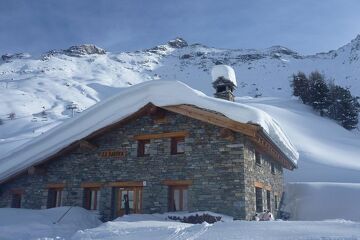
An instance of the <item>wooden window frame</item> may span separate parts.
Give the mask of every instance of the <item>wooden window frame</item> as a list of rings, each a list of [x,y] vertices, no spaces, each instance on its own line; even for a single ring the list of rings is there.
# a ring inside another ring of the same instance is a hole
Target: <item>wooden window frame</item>
[[[84,196],[84,200],[83,204],[84,208],[91,211],[95,211],[99,210],[99,206],[98,197],[100,192],[100,188],[98,187],[84,187],[83,190]],[[94,199],[95,203],[94,204],[94,208],[92,208],[92,198],[93,200],[92,194],[93,190],[95,192],[95,196]]]
[[[50,208],[61,207],[63,203],[63,196],[64,188],[62,187],[49,187],[48,190],[48,201],[47,208]],[[50,196],[50,194],[55,194],[55,196]],[[59,197],[60,198],[60,203],[58,202]],[[58,193],[60,193],[60,197],[58,195]],[[52,198],[52,200],[50,203],[50,199]]]
[[[149,153],[145,154],[145,146],[146,144],[150,144],[150,139],[140,139],[142,140],[138,140],[138,157],[143,157],[151,155]]]
[[[259,187],[255,187],[255,208],[256,212],[263,212],[263,189]],[[260,195],[260,199],[258,199],[257,190],[259,190],[261,194]]]
[[[266,190],[266,194],[267,208],[268,211],[271,211],[272,207],[271,209],[271,191],[270,190]]]
[[[22,204],[23,192],[21,191],[12,191],[11,202],[11,208],[21,208]],[[16,200],[16,197],[20,197],[18,198]]]
[[[184,190],[186,190],[188,195],[189,187],[189,185],[169,185],[168,194],[168,211],[170,212],[179,211],[187,211],[188,209],[188,205],[187,205],[185,210],[184,209]],[[174,208],[175,204],[174,192],[175,190],[179,190],[179,205],[180,209],[176,209]]]
[[[179,137],[172,137],[171,140],[171,155],[173,155],[184,154],[185,152],[185,148],[184,151],[180,152],[179,153],[178,144],[181,141],[183,141],[185,145],[185,137],[181,136]]]

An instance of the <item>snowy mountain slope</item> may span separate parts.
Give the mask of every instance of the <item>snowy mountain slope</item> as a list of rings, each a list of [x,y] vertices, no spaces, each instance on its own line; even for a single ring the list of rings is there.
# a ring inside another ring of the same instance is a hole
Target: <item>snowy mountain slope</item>
[[[238,85],[237,96],[269,96],[290,99],[291,91],[289,85],[290,75],[300,70],[308,73],[316,69],[325,73],[327,77],[336,79],[336,83],[343,86],[350,86],[354,95],[360,95],[360,34],[348,44],[334,51],[309,56],[305,56],[280,46],[275,46],[264,50],[228,49],[218,49],[196,44],[189,45],[180,38],[150,49],[133,52],[110,53],[91,45],[76,46],[66,50],[51,51],[39,57],[32,57],[26,54],[4,55],[0,61],[0,117],[4,123],[0,127],[0,156],[4,154],[36,136],[61,123],[72,115],[72,110],[67,108],[76,105],[75,114],[112,95],[125,87],[145,81],[158,79],[183,81],[192,87],[212,96],[210,71],[214,64],[220,62],[231,65],[235,69]],[[298,106],[304,110],[295,117],[296,126],[289,120],[281,121],[281,114],[276,114],[272,117],[278,117],[278,122],[288,126],[282,126],[304,154],[300,158],[300,166],[309,163],[310,169],[313,163],[322,166],[340,166],[344,169],[358,169],[357,155],[358,157],[359,136],[348,132],[329,120],[318,117],[309,109],[297,103],[284,105],[279,109],[278,104],[265,99],[261,107],[271,115],[281,109],[290,114],[296,113]],[[330,149],[342,149],[345,145],[348,150],[340,151],[337,155],[325,154]],[[315,129],[312,123],[312,119],[317,119],[317,126],[321,126],[324,121],[326,128]],[[335,156],[342,156],[341,161],[334,161]],[[14,120],[9,119],[10,113],[15,113]],[[337,133],[332,137],[326,138],[333,131]],[[306,141],[323,135],[310,143]],[[299,118],[311,114],[310,118]],[[304,140],[298,140],[303,135]]]

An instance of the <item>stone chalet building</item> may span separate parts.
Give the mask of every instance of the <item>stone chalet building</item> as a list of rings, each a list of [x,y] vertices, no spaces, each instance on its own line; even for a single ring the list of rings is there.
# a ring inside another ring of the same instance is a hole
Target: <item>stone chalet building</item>
[[[129,195],[130,213],[159,213],[171,211],[211,211],[232,216],[236,219],[251,220],[255,213],[268,209],[276,215],[283,193],[283,170],[296,168],[297,151],[292,155],[261,126],[250,122],[241,122],[224,114],[225,109],[229,109],[241,116],[243,111],[251,112],[252,108],[234,102],[233,92],[236,86],[235,73],[229,66],[219,65],[212,70],[213,85],[216,90],[215,98],[200,94],[183,83],[172,81],[154,81],[142,83],[126,89],[114,97],[97,104],[89,109],[40,136],[14,151],[0,161],[0,207],[6,207],[40,209],[62,206],[78,206],[99,212],[103,220],[110,220],[124,214],[124,195]]]

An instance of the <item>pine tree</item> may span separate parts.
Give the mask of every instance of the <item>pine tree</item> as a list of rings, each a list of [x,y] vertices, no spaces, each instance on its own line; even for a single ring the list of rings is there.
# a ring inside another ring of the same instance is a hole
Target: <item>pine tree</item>
[[[345,128],[349,130],[356,128],[358,123],[358,116],[360,109],[360,105],[357,98],[352,96],[350,90],[347,88],[345,88],[335,85],[330,86],[330,93],[329,95],[331,100],[331,104],[329,107],[329,117],[335,120]]]
[[[319,111],[321,116],[325,115],[330,104],[328,97],[329,93],[329,89],[325,81],[325,79],[323,75],[317,71],[315,71],[310,73],[309,78],[309,89],[310,103],[314,109],[314,110]]]
[[[293,78],[291,82],[291,86],[293,89],[293,95],[296,96],[300,97],[300,98],[303,102],[305,104],[309,103],[310,99],[309,86],[309,81],[305,74],[302,72],[298,72],[298,74],[293,74]]]

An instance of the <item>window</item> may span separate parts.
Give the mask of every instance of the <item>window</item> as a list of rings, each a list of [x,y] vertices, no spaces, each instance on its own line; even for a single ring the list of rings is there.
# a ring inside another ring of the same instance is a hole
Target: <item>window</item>
[[[150,139],[146,139],[148,140],[139,140],[138,143],[138,155],[139,157],[144,156],[149,156],[150,152]]]
[[[256,187],[255,188],[256,207],[256,212],[263,212],[263,207],[262,192],[262,188]]]
[[[185,142],[184,137],[177,137],[175,138],[171,138],[171,154],[183,154],[185,151]]]
[[[271,173],[274,174],[275,174],[275,163],[271,162]]]
[[[50,208],[63,206],[62,205],[63,189],[61,188],[49,188],[48,193],[48,202],[47,207]]]
[[[276,195],[274,196],[275,206],[275,210],[279,209],[278,208],[278,196]]]
[[[168,210],[171,211],[187,211],[188,209],[188,186],[169,186],[169,201]]]
[[[13,193],[12,196],[11,207],[14,208],[21,208],[21,203],[22,197],[21,193]]]
[[[85,208],[89,210],[99,210],[99,205],[100,195],[99,188],[84,188],[84,208]]]
[[[261,165],[261,156],[260,152],[256,151],[255,152],[255,160],[257,165]]]
[[[268,189],[266,192],[267,204],[267,210],[270,211],[271,211],[271,193]]]

